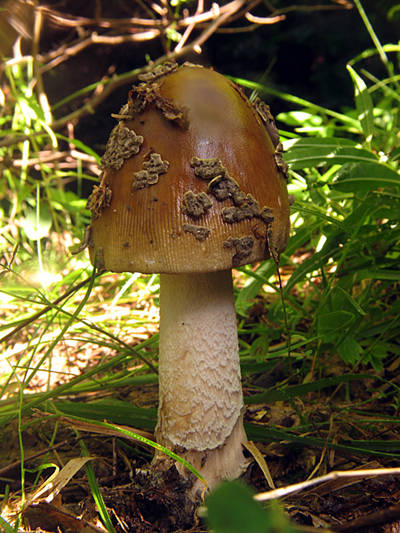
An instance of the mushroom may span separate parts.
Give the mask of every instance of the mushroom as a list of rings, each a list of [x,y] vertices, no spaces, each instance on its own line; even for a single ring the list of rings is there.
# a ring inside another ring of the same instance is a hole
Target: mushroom
[[[232,283],[232,268],[262,260],[272,256],[276,261],[287,243],[289,228],[289,210],[285,171],[277,129],[267,106],[259,100],[252,105],[238,87],[222,75],[212,70],[188,63],[179,66],[168,63],[145,75],[130,92],[128,102],[115,116],[118,122],[111,134],[102,161],[102,173],[99,185],[95,186],[88,203],[92,213],[88,242],[91,260],[101,268],[117,272],[160,273],[159,405],[156,432],[157,441],[186,459],[201,473],[211,488],[221,480],[238,477],[247,465],[241,448],[246,439],[243,423],[243,407],[237,329]],[[194,500],[204,486],[166,455],[157,453],[153,463],[157,469],[166,470],[174,464],[182,479],[191,484],[190,493]]]

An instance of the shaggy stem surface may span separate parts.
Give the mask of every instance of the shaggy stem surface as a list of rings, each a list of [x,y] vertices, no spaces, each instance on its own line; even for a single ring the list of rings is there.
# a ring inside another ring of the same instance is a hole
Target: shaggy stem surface
[[[211,487],[222,479],[236,478],[243,470],[246,464],[242,452],[242,443],[246,440],[242,420],[243,403],[240,371],[236,317],[234,303],[231,270],[205,274],[175,275],[161,274],[160,305],[159,410],[156,432],[157,440],[186,458],[203,474]],[[176,465],[179,471],[185,476],[181,466]]]

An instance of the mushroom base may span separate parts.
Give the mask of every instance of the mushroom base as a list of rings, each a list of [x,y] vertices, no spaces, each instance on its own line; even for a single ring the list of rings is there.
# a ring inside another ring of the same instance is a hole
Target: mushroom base
[[[160,310],[159,399],[158,422],[156,430],[157,441],[185,458],[202,474],[211,488],[224,479],[231,479],[239,476],[247,466],[242,451],[242,443],[246,441],[242,418],[243,407],[236,319],[231,272],[227,270],[205,274],[175,275],[163,274],[160,278]],[[157,453],[155,466],[164,470],[171,466],[170,459]],[[190,490],[194,497],[205,488],[201,481],[195,480]],[[181,476],[190,479],[189,473],[177,462],[176,467]]]
[[[168,471],[174,466],[187,487],[187,494],[190,500],[196,500],[203,495],[205,491],[214,488],[217,484],[223,480],[235,479],[241,476],[245,471],[249,462],[244,458],[242,449],[243,443],[247,442],[247,437],[244,430],[242,417],[239,418],[231,434],[223,445],[215,449],[202,451],[177,449],[172,450],[187,461],[199,472],[207,482],[207,487],[203,482],[188,471],[181,463],[177,462],[160,452],[156,452],[152,465],[153,472]]]

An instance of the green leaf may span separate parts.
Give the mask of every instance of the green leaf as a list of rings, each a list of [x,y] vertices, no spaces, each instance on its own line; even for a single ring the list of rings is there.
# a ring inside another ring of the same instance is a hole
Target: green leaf
[[[355,340],[353,336],[347,335],[338,346],[338,352],[340,356],[345,362],[350,364],[354,364],[360,361],[360,356],[363,350],[359,343]]]
[[[171,27],[168,27],[166,30],[166,34],[167,38],[171,40],[171,41],[178,42],[182,39],[182,36],[178,31]]]
[[[275,505],[270,506],[269,510],[264,510],[261,505],[254,500],[252,491],[244,485],[238,482],[227,482],[216,488],[208,497],[206,501],[207,511],[207,520],[210,530],[216,533],[293,533],[296,531],[290,524],[280,509]]]
[[[239,290],[235,302],[236,311],[241,317],[246,317],[248,310],[251,306],[255,297],[260,291],[262,287],[276,272],[276,266],[272,260],[270,260],[262,263],[260,267],[253,273],[245,272],[249,277],[244,287]],[[307,242],[314,232],[319,226],[321,222],[310,222],[306,227],[302,227],[290,238],[287,246],[281,257],[280,265],[285,264],[285,256],[289,257],[302,245]]]
[[[400,147],[397,147],[397,148],[393,150],[390,156],[391,161],[395,161],[400,160]]]
[[[322,119],[320,116],[304,111],[289,111],[291,112],[280,113],[276,118],[281,121],[288,125],[297,126],[320,126],[322,123]]]
[[[352,211],[349,210],[347,215],[342,224],[346,232],[351,235],[354,233],[356,227],[361,225],[365,227],[368,220],[371,216],[376,216],[375,213],[379,204],[376,200],[373,195],[368,195],[363,198],[361,202],[353,205]]]
[[[347,300],[352,306],[360,315],[364,316],[367,314],[364,310],[349,292],[345,291],[340,285],[335,286],[335,290]]]
[[[376,162],[377,160],[374,154],[370,151],[358,148],[355,142],[347,139],[337,138],[303,138],[292,141],[288,141],[284,144],[286,151],[284,155],[285,162],[288,163],[293,170],[325,165],[342,165],[347,163],[364,162]]]
[[[89,155],[94,157],[97,161],[100,166],[101,160],[100,156],[99,156],[94,150],[78,139],[67,137],[63,135],[57,133],[57,138],[64,140],[73,145],[77,148],[81,150],[83,152]]]
[[[363,269],[356,272],[356,277],[358,281],[365,279],[374,279],[394,281],[400,281],[400,270],[395,270],[383,269],[377,270]]]
[[[374,126],[373,111],[374,107],[372,99],[368,91],[368,89],[364,81],[350,65],[347,65],[347,69],[351,75],[354,87],[356,106],[359,118],[363,131],[364,136],[368,144],[370,144],[373,138],[374,132]]]
[[[341,191],[348,192],[356,192],[360,193],[387,187],[400,187],[400,174],[383,164],[376,162],[368,163],[356,163],[343,166],[337,173],[334,181],[331,186]]]
[[[306,203],[301,201],[296,201],[295,207],[301,215],[310,215],[321,221],[325,221],[338,227],[338,228],[343,229],[343,225],[341,221],[331,216],[326,215],[324,208],[314,205],[310,203]],[[309,218],[306,219],[309,220]]]
[[[297,283],[306,280],[309,273],[320,269],[327,264],[331,257],[336,261],[336,256],[341,252],[337,245],[337,238],[334,236],[326,241],[326,242],[322,249],[318,252],[313,253],[310,257],[304,260],[294,271],[284,289],[285,293],[288,294]]]
[[[259,442],[281,442],[285,443],[290,442],[303,447],[310,446],[314,448],[317,447],[323,449],[327,448],[345,451],[352,454],[359,455],[390,457],[388,458],[400,457],[399,450],[399,440],[394,440],[390,441],[386,440],[379,441],[365,440],[350,440],[343,444],[326,440],[326,438],[319,438],[315,436],[306,436],[302,431],[300,435],[292,431],[285,431],[275,428],[259,424],[245,424],[246,433],[250,439]],[[376,425],[378,423],[375,419],[372,424]]]
[[[375,48],[371,48],[363,51],[348,62],[351,65],[356,64],[356,63],[375,56],[375,55],[379,55],[379,51]],[[400,52],[400,45],[396,44],[386,44],[382,46],[383,51],[389,53],[396,53]],[[390,17],[390,9],[387,16],[389,20]],[[400,3],[397,8],[400,10]]]
[[[333,117],[335,119],[346,125],[358,130],[360,126],[359,121],[352,118],[344,113],[340,113],[316,104],[307,100],[291,94],[285,93],[270,86],[264,85],[253,81],[235,77],[231,77],[231,79],[240,85],[259,92],[262,94],[268,94],[274,96],[295,105],[298,105],[306,108],[315,114],[319,113],[323,116]]]
[[[257,295],[261,289],[262,286],[268,278],[276,272],[275,264],[271,261],[263,263],[256,271],[257,277],[249,277],[246,282],[243,288],[241,288],[237,296],[235,303],[236,310],[239,315],[246,317],[249,307],[253,304],[253,300]]]
[[[40,207],[39,217],[36,209],[29,210],[26,216],[22,221],[22,226],[28,238],[32,240],[38,240],[47,236],[51,227],[52,223],[51,215],[49,209],[45,204]]]
[[[352,322],[354,318],[354,314],[350,312],[342,310],[324,313],[318,316],[317,323],[318,336],[320,337],[323,342],[330,342],[334,341],[338,334],[342,334]]]
[[[49,195],[52,201],[52,205],[54,209],[63,211],[67,211],[72,214],[84,214],[87,202],[87,199],[81,198],[76,194],[73,191],[57,189],[49,189]]]

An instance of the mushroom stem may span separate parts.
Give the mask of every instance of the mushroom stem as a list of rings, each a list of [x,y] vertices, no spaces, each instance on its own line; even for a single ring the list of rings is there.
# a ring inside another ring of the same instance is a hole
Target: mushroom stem
[[[238,347],[238,340],[231,271],[226,270],[211,273],[176,275],[164,274],[160,275],[160,301],[159,408],[156,435],[158,442],[172,449],[193,464],[207,480],[211,488],[220,480],[238,477],[245,469],[245,460],[242,451],[242,443],[246,441],[242,418],[243,404]],[[177,468],[184,478],[189,474],[177,463]],[[192,488],[193,495],[202,487],[197,483]]]

